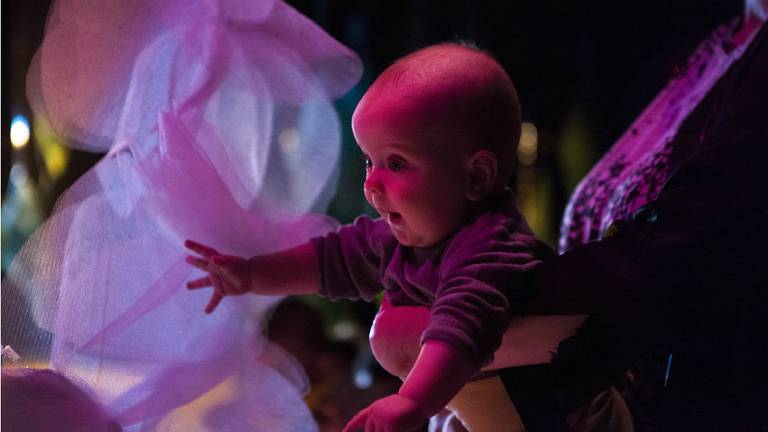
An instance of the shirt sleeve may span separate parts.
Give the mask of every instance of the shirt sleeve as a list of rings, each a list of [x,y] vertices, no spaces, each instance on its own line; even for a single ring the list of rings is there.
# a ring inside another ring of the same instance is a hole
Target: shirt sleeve
[[[518,232],[514,222],[503,215],[493,214],[484,214],[457,235],[447,248],[440,267],[438,289],[431,311],[430,323],[422,336],[422,342],[429,340],[441,340],[466,353],[480,365],[489,363],[500,344],[502,335],[509,323],[513,312],[518,311],[523,297],[522,293],[531,269],[540,263],[540,256],[553,253],[548,247],[526,232]]]
[[[344,298],[358,300],[372,301],[383,288],[380,281],[380,273],[385,245],[391,242],[388,228],[381,219],[373,220],[366,216],[360,216],[351,224],[342,226],[337,230],[323,237],[318,237],[311,240],[316,252],[320,271],[320,295],[333,300]]]

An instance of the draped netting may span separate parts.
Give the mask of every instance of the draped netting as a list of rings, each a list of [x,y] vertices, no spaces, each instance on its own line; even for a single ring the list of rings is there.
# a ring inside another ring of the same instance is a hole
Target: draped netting
[[[28,70],[28,97],[36,117],[44,119],[75,148],[108,153],[61,197],[50,217],[19,252],[3,282],[3,288],[23,291],[37,326],[51,333],[50,366],[86,385],[127,430],[314,430],[314,422],[301,397],[307,382],[298,365],[269,343],[263,333],[271,309],[280,298],[251,295],[226,299],[212,316],[202,314],[210,292],[185,290],[185,282],[201,275],[184,262],[183,239],[191,238],[230,254],[249,256],[290,247],[333,228],[332,219],[311,213],[325,210],[335,188],[340,142],[340,124],[331,102],[353,86],[362,72],[358,57],[288,5],[277,1],[219,0],[135,0],[61,1],[52,3],[44,40]]]

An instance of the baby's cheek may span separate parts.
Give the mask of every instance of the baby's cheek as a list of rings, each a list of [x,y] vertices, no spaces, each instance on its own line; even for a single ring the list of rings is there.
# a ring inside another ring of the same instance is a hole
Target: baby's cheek
[[[363,189],[365,200],[372,206],[373,206],[373,202],[372,201],[370,192],[365,188]]]
[[[426,191],[424,191],[419,182],[418,178],[409,178],[392,185],[389,191],[392,195],[396,196],[400,201],[410,203],[419,203],[424,197]]]

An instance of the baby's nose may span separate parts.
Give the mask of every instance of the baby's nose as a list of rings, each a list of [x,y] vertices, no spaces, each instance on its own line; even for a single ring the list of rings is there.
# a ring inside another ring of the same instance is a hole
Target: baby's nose
[[[379,196],[383,190],[382,185],[380,180],[373,170],[366,178],[364,182],[364,191],[368,194],[375,196]]]

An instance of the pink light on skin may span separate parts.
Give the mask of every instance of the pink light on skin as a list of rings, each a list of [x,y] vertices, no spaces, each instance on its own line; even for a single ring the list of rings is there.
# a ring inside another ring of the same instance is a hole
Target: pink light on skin
[[[439,146],[439,151],[435,151],[433,140],[428,131],[415,125],[417,121],[403,122],[403,109],[396,103],[388,104],[385,100],[374,113],[367,111],[363,102],[356,112],[353,123],[353,129],[359,145],[366,157],[366,179],[364,183],[364,193],[367,200],[387,222],[398,241],[405,246],[427,247],[435,244],[457,229],[471,211],[472,203],[466,196],[465,183],[465,171],[462,164],[465,154],[461,146],[447,144]]]
[[[366,179],[364,183],[364,193],[367,200],[387,222],[398,241],[405,246],[427,247],[435,244],[453,232],[464,222],[471,210],[472,203],[466,197],[464,161],[468,155],[467,138],[456,125],[461,123],[445,99],[449,93],[460,93],[467,90],[456,83],[426,90],[416,82],[406,81],[395,86],[374,84],[362,99],[353,116],[352,126],[355,137],[366,158]]]
[[[519,133],[519,107],[513,85],[502,68],[492,59],[471,49],[455,45],[441,45],[422,50],[395,63],[377,79],[362,98],[352,118],[353,133],[366,158],[365,197],[388,224],[398,241],[405,246],[429,247],[444,239],[467,221],[485,198],[492,193],[503,193],[514,159],[516,137]]]

